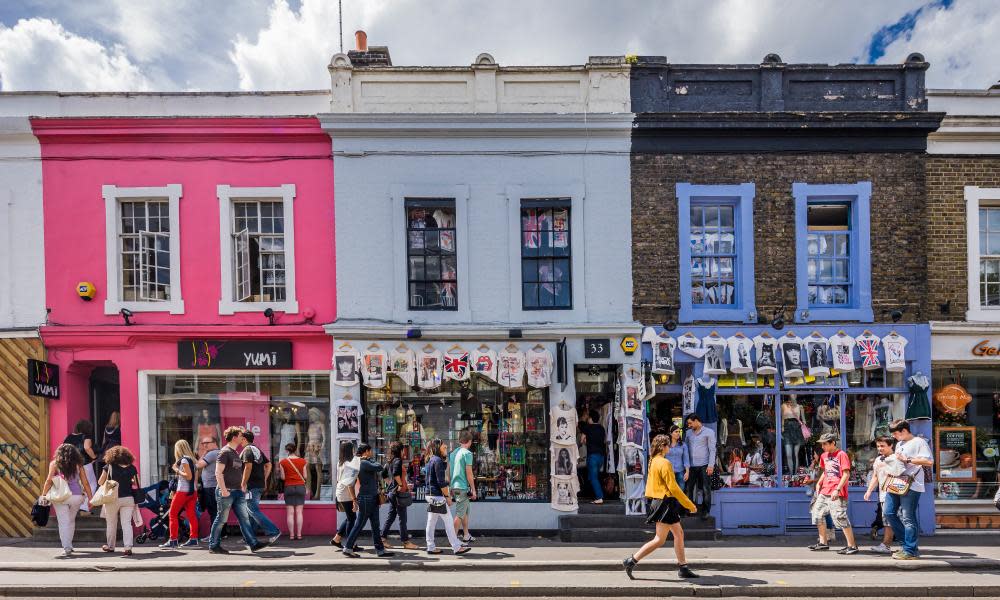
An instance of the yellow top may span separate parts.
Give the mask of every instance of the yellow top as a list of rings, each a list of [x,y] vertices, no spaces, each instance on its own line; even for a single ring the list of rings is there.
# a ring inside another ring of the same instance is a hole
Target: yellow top
[[[645,492],[645,497],[659,499],[670,497],[677,499],[682,506],[692,512],[696,512],[698,507],[686,496],[677,483],[672,465],[663,455],[657,455],[651,459],[648,471]]]

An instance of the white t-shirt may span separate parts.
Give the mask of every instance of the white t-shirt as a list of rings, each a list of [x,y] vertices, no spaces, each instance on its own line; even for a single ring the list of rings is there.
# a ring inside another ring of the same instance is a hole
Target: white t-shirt
[[[676,341],[669,336],[654,336],[650,342],[652,347],[653,355],[653,361],[652,372],[656,374],[662,374],[671,375],[675,373],[674,354],[676,346]]]
[[[360,457],[355,457],[350,461],[345,463],[338,468],[338,480],[335,492],[337,502],[351,502],[351,497],[348,490],[355,485],[360,469]]]
[[[477,349],[472,352],[471,359],[471,366],[472,372],[483,376],[490,380],[495,382],[497,378],[497,356],[495,351],[488,349],[486,351]]]
[[[442,352],[435,350],[430,352],[422,352],[417,358],[416,368],[417,372],[417,385],[423,389],[437,389],[441,385],[443,373]]]
[[[576,444],[576,435],[578,424],[578,420],[576,411],[572,409],[566,410],[560,410],[557,405],[551,411],[551,441],[556,444]],[[561,425],[564,420],[566,425]]]
[[[729,351],[730,365],[730,371],[733,373],[749,373],[753,372],[753,366],[751,356],[751,352],[754,347],[754,341],[744,336],[732,336],[727,339],[727,343]]]
[[[829,338],[829,342],[832,348],[833,358],[833,369],[843,372],[853,371],[855,369],[853,357],[853,350],[856,344],[854,338],[843,333],[839,333]]]
[[[828,376],[830,372],[830,362],[828,356],[828,348],[829,344],[827,338],[817,335],[811,335],[804,339],[808,359],[809,371],[809,375],[814,376]]]
[[[677,348],[697,358],[701,358],[703,355],[702,350],[702,341],[688,332],[677,339]]]
[[[713,337],[709,336],[702,339],[703,346],[706,350],[704,358],[704,374],[717,375],[721,375],[726,374],[725,357],[725,351],[727,347],[727,339],[720,337]]]
[[[360,354],[354,349],[346,346],[344,349],[335,351],[333,360],[334,374],[334,384],[340,386],[349,387],[359,384],[358,371],[360,367]]]
[[[911,459],[918,458],[931,459],[932,457],[928,443],[921,437],[916,436],[905,442],[898,443],[896,447],[896,452],[901,453],[906,457]],[[924,471],[922,466],[909,464],[906,473],[914,478],[910,486],[911,490],[919,492],[925,492]]]
[[[545,349],[540,351],[530,350],[526,353],[527,369],[527,381],[529,386],[536,388],[541,388],[548,387],[551,383],[551,375],[553,367],[553,356],[549,350]]]
[[[895,333],[891,334],[882,338],[882,344],[884,348],[885,356],[885,370],[891,372],[901,372],[905,371],[905,348],[908,342],[907,339]]]
[[[869,333],[858,336],[855,340],[857,344],[862,363],[862,369],[869,370],[880,368],[879,352],[880,338],[873,334]]]
[[[390,357],[390,372],[400,378],[407,385],[411,387],[415,384],[415,355],[413,351],[409,349],[401,350],[392,350]]]
[[[579,459],[579,451],[577,445],[563,445],[553,444],[550,449],[552,464],[552,476],[556,478],[576,478],[576,466]]]
[[[753,339],[756,352],[757,364],[757,375],[772,375],[777,373],[778,342],[776,338],[758,335]]]
[[[498,359],[498,382],[501,386],[509,388],[518,388],[523,386],[523,382],[525,371],[525,356],[523,352],[517,351],[505,351],[500,352]]]
[[[388,356],[386,352],[381,350],[367,351],[362,355],[362,364],[361,368],[364,385],[369,388],[377,389],[385,387],[388,375],[387,370]]]
[[[803,369],[807,364],[806,357],[803,352],[803,346],[802,339],[797,336],[790,334],[786,334],[779,339],[782,351],[782,359],[785,377],[801,377],[804,373]]]

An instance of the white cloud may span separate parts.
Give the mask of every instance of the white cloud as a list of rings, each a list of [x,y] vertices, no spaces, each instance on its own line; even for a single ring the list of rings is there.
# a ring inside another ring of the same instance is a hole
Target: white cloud
[[[151,87],[150,82],[132,62],[120,46],[107,47],[96,41],[67,31],[58,22],[48,19],[32,18],[19,20],[13,27],[0,26],[0,89],[5,91],[24,90],[123,91],[147,90]]]
[[[910,52],[921,52],[931,65],[926,78],[928,87],[966,88],[985,89],[1000,79],[1000,52],[997,48],[1000,25],[1000,13],[994,0],[957,0],[950,8],[927,11],[919,18],[911,34],[892,43],[886,48],[885,60],[902,61]]]

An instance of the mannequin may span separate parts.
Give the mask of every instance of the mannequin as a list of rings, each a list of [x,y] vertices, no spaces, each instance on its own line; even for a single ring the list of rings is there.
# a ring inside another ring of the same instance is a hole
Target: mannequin
[[[278,417],[278,425],[277,429],[279,433],[278,453],[279,461],[289,456],[289,452],[285,449],[287,444],[294,443],[297,449],[301,448],[302,444],[300,425],[292,422],[291,413],[287,408],[280,410]]]
[[[208,408],[203,408],[200,413],[195,422],[195,426],[194,448],[200,448],[199,442],[202,438],[211,438],[219,442],[222,438],[222,434],[221,427],[217,419],[212,417]]]
[[[801,424],[804,423],[804,409],[798,404],[796,395],[792,395],[785,398],[781,405],[782,427],[782,437],[785,460],[785,464],[789,474],[795,474],[799,466],[799,453],[802,446],[806,441],[802,434]]]
[[[316,408],[309,408],[309,425],[307,435],[307,442],[305,450],[305,458],[307,462],[309,492],[312,499],[319,499],[323,480],[323,468],[326,462],[326,427],[323,412]]]

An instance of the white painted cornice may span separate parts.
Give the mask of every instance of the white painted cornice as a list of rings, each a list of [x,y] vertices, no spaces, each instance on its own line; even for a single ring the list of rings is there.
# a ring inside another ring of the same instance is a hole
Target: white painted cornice
[[[526,137],[552,136],[630,137],[634,115],[630,113],[572,114],[534,114],[530,113],[506,114],[395,114],[373,113],[329,113],[318,115],[322,128],[338,138],[351,137],[394,137],[403,135],[413,137]]]
[[[562,323],[555,324],[481,323],[461,323],[442,325],[355,320],[341,320],[324,326],[325,332],[337,339],[405,339],[408,330],[419,329],[421,333],[420,340],[477,340],[508,339],[510,330],[517,329],[521,331],[523,339],[556,339],[564,337],[599,336],[604,337],[641,334],[642,326],[639,322],[570,324]]]

